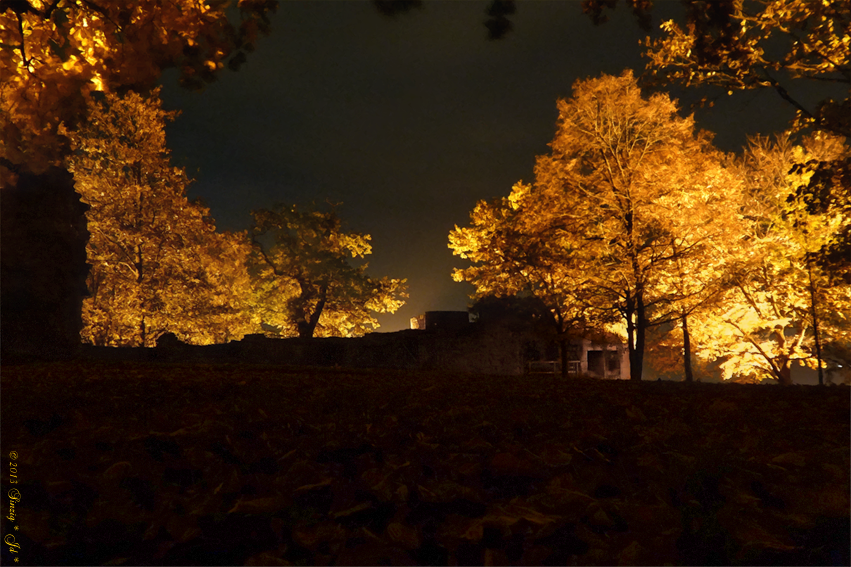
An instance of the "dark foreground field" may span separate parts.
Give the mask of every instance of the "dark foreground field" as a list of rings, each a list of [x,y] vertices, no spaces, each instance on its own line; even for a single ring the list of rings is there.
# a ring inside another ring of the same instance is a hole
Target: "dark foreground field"
[[[9,464],[3,463],[2,510],[6,514],[12,487],[20,492],[13,523],[7,516],[2,529],[21,547],[3,546],[3,564],[22,564],[203,565],[516,564],[520,565],[671,564],[849,565],[849,389],[666,383],[629,383],[574,379],[565,383],[550,377],[476,377],[427,373],[276,369],[269,367],[55,363],[2,367],[2,448],[4,461],[14,452],[18,485],[9,484]]]

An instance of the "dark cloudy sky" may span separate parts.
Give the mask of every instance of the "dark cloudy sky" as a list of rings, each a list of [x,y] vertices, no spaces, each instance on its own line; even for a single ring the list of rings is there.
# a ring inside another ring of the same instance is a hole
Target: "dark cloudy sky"
[[[199,94],[179,89],[173,73],[165,75],[163,95],[165,108],[182,110],[182,115],[167,131],[175,162],[197,179],[188,192],[208,204],[220,230],[240,230],[250,227],[250,210],[282,203],[340,202],[339,213],[351,229],[373,235],[368,274],[408,279],[410,300],[396,315],[380,316],[382,332],[407,328],[409,319],[427,310],[466,310],[472,286],[450,280],[452,268],[466,265],[447,248],[448,234],[455,224],[465,225],[476,201],[506,195],[517,180],[531,181],[535,156],[546,153],[555,129],[557,97],[569,97],[574,80],[633,69],[640,74],[644,64],[638,42],[646,35],[622,6],[607,25],[596,27],[582,13],[579,1],[519,1],[512,34],[500,41],[488,41],[483,23],[488,1],[425,1],[423,8],[391,19],[380,14],[370,2],[305,2],[284,0],[272,20],[273,34],[263,39],[239,72],[228,72]],[[748,134],[781,130],[792,114],[772,93],[743,93],[697,113],[699,126],[717,132],[716,143],[728,152],[740,148]],[[653,25],[678,14],[678,3],[657,1]]]

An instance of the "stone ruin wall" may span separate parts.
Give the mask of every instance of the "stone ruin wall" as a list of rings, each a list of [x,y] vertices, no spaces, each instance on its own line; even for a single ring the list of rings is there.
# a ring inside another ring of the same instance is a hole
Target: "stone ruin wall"
[[[259,335],[248,335],[243,340],[219,345],[188,345],[170,337],[160,342],[156,348],[123,348],[83,346],[81,356],[87,359],[117,361],[155,361],[159,362],[268,364],[288,366],[435,370],[466,373],[518,375],[525,371],[525,362],[522,358],[519,335],[505,329],[489,328],[485,331],[473,324],[466,328],[449,331],[408,330],[389,333],[374,333],[358,338],[275,339]]]

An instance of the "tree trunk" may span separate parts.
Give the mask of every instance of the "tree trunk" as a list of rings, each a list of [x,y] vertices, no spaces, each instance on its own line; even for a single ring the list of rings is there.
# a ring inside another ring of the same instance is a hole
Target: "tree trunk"
[[[820,337],[819,333],[816,306],[815,286],[812,274],[812,264],[808,253],[807,258],[807,263],[809,280],[809,284],[811,300],[811,310],[813,322],[814,337],[816,349],[818,368],[818,382],[820,386],[824,384],[824,379],[822,365],[822,358]]]
[[[327,300],[328,284],[324,282],[320,290],[320,298],[313,312],[308,320],[304,313],[304,310],[301,311],[301,315],[297,321],[297,326],[300,338],[313,338],[315,330]]]
[[[561,367],[561,376],[564,381],[568,378],[568,343],[567,339],[560,339],[559,342],[560,355]]]
[[[626,308],[624,313],[626,318],[627,326],[627,341],[628,357],[630,365],[630,379],[633,379],[636,362],[635,323],[633,319],[635,314],[635,312],[630,298],[628,296]]]
[[[308,322],[307,313],[307,304],[309,300],[306,290],[308,290],[307,284],[302,282],[301,280],[297,280],[301,289],[300,295],[289,300],[288,304],[290,312],[295,324],[299,338],[312,338],[313,334],[313,329]]]
[[[687,314],[682,316],[683,340],[684,371],[686,382],[693,382],[693,374],[691,360],[691,351],[690,336],[687,321]]]
[[[780,385],[785,386],[792,385],[791,374],[791,360],[786,360],[783,364],[779,369],[778,376],[778,380]]]
[[[299,338],[312,338],[314,330],[306,320],[303,316],[297,319],[296,324]]]
[[[636,299],[636,308],[635,313],[636,317],[635,326],[635,344],[634,351],[630,353],[630,380],[635,381],[641,381],[643,370],[643,360],[646,338],[646,324],[645,307],[643,301],[643,297],[639,294]]]

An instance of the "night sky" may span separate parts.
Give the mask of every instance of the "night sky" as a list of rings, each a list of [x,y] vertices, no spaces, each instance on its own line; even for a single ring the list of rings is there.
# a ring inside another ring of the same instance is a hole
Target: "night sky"
[[[369,258],[369,275],[408,279],[410,299],[395,315],[380,315],[381,332],[408,328],[410,318],[428,310],[465,310],[474,287],[450,279],[452,268],[467,265],[447,248],[449,230],[466,224],[476,201],[506,195],[517,180],[532,181],[535,156],[546,153],[555,131],[556,99],[569,97],[574,80],[633,69],[640,75],[645,64],[638,41],[647,35],[622,5],[604,26],[595,27],[577,2],[519,2],[513,30],[504,40],[488,42],[483,24],[488,1],[424,2],[423,8],[391,19],[378,12],[370,2],[305,2],[286,0],[272,18],[272,35],[262,39],[239,72],[224,71],[219,80],[199,93],[178,88],[175,73],[166,73],[162,95],[166,109],[180,109],[183,113],[167,131],[175,165],[183,166],[196,181],[189,189],[190,198],[200,197],[210,208],[220,230],[244,230],[251,225],[250,211],[278,204],[343,203],[337,210],[350,229],[372,235],[373,253]],[[783,130],[793,113],[773,92],[749,92],[721,98],[714,108],[696,111],[698,126],[715,132],[717,145],[728,152],[740,149],[748,135]],[[663,20],[679,16],[678,3],[656,2],[653,29]],[[705,93],[670,91],[686,105]]]

